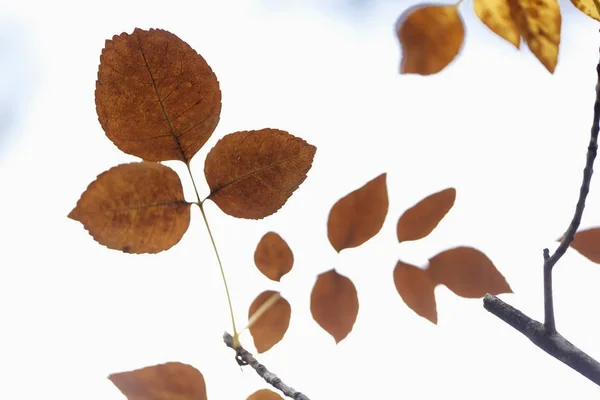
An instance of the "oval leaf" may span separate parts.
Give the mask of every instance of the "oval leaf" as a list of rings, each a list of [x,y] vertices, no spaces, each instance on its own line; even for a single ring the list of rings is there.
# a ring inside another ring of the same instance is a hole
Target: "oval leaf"
[[[461,49],[464,38],[464,27],[456,5],[425,5],[421,4],[408,9],[400,16],[396,25],[396,32],[399,39],[403,55],[400,72],[404,74],[416,73],[422,75],[428,75],[438,73],[448,65],[457,55]]]
[[[489,258],[485,254],[478,250],[470,247],[457,247],[438,254],[429,260],[429,266],[426,271],[428,271],[431,279],[435,284],[441,284],[445,285],[457,295],[468,298],[481,298],[487,293],[495,295],[503,293],[513,293],[505,279],[496,268]]]
[[[399,219],[397,227],[398,242],[417,240],[425,237],[430,234],[453,206],[456,198],[456,190],[453,188],[449,188],[433,194],[425,198],[405,212]]]
[[[248,397],[247,400],[283,400],[283,398],[278,394],[268,389],[262,389],[257,391]]]
[[[170,168],[158,163],[146,161],[119,165],[101,174],[87,188],[68,217],[81,222],[97,242],[109,248],[129,253],[157,253],[170,248],[178,243],[188,228],[190,220],[190,203],[185,201],[179,176]]]
[[[215,202],[223,212],[237,218],[261,219],[278,211],[305,179],[310,168],[317,148],[284,131],[273,129],[264,129],[256,131],[240,131],[225,136],[213,147],[207,156],[204,171],[211,192],[208,198]]]
[[[207,398],[205,381],[201,372],[189,365],[177,362],[167,362],[169,363],[146,367],[141,369],[120,373],[112,374],[108,377],[116,387],[126,396],[128,400],[206,400]]]
[[[418,267],[398,261],[393,273],[394,283],[398,292],[402,299],[414,312],[437,325],[437,315],[436,302],[434,293],[435,285],[431,280],[428,272]]]
[[[349,248],[358,247],[376,235],[382,228],[389,206],[386,182],[386,173],[383,173],[360,188],[352,192],[335,203],[330,212],[328,220],[328,237],[331,244],[337,252]]]
[[[596,7],[593,0],[571,0],[574,6],[586,15],[600,22],[600,12]]]
[[[513,45],[518,49],[520,46],[520,39],[521,37],[519,29],[511,15],[511,9],[510,0],[474,0],[474,10],[478,18],[493,32]]]
[[[600,228],[593,228],[586,230],[578,231],[575,236],[570,246],[572,248],[591,261],[595,263],[600,263]]]
[[[99,120],[109,139],[122,151],[150,161],[179,160],[188,163],[210,137],[219,122],[221,106],[221,94],[217,78],[205,60],[186,43],[170,32],[158,29],[147,31],[136,28],[131,35],[124,33],[107,41],[101,55],[95,95],[96,107]]]
[[[278,292],[272,291],[264,291],[254,300],[249,309],[248,317],[252,320],[255,313],[259,312],[263,313],[250,326],[249,330],[252,335],[256,349],[260,353],[267,351],[280,341],[284,336],[289,326],[291,314],[291,307],[287,300],[280,296]],[[276,298],[275,302],[271,302],[266,309],[259,310],[261,306],[272,298]]]
[[[294,261],[293,253],[287,243],[276,232],[268,232],[263,236],[258,244],[254,254],[254,258],[255,264],[259,270],[268,278],[275,281],[280,281],[281,277],[288,273],[292,268]]]
[[[319,275],[313,288],[311,294],[311,312],[314,320],[325,330],[332,335],[337,343],[343,340],[351,331],[356,320],[359,308],[357,293],[355,286],[350,279],[337,273],[334,269]]]

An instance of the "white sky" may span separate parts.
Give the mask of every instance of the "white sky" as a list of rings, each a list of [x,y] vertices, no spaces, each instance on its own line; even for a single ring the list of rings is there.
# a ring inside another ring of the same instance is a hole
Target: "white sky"
[[[440,75],[425,78],[398,75],[399,51],[392,29],[399,14],[413,3],[380,0],[349,6],[341,0],[325,3],[314,1],[106,1],[102,3],[0,0],[1,49],[9,56],[0,62],[0,106],[15,111],[0,157],[0,325],[0,399],[123,400],[106,375],[168,361],[190,362],[205,374],[210,399],[241,399],[266,386],[250,368],[242,372],[221,340],[222,331],[230,329],[222,283],[201,217],[194,209],[189,231],[175,248],[156,256],[131,256],[108,250],[95,243],[80,224],[65,218],[87,185],[102,171],[133,158],[120,152],[104,135],[97,120],[93,97],[100,52],[106,39],[135,27],[168,29],[203,55],[222,82],[223,110],[217,131],[191,165],[201,182],[204,156],[222,135],[238,130],[273,127],[287,130],[319,147],[310,176],[279,213],[260,222],[231,219],[210,203],[208,213],[232,288],[238,324],[244,325],[249,304],[264,289],[281,290],[292,306],[291,326],[282,342],[259,358],[285,381],[315,399],[348,398],[526,398],[590,398],[600,393],[595,385],[538,349],[525,338],[483,309],[481,300],[461,300],[443,287],[436,290],[439,318],[437,327],[413,313],[401,300],[393,285],[392,271],[398,259],[425,266],[427,258],[454,246],[469,245],[484,251],[506,277],[516,294],[501,296],[534,318],[542,318],[541,252],[563,233],[570,219],[578,191],[591,120],[599,40],[597,24],[576,12],[564,1],[563,44],[556,75],[550,76],[527,50],[519,52],[495,37],[467,11],[467,41],[458,60]],[[558,330],[592,356],[600,358],[599,305],[600,268],[570,250],[555,270],[555,295]],[[388,172],[390,211],[381,233],[362,248],[335,254],[326,237],[326,215],[335,201],[382,172]],[[333,267],[353,279],[359,293],[360,311],[353,332],[339,345],[310,318],[309,295],[316,275]],[[457,188],[456,206],[428,239],[397,245],[395,231],[398,215],[423,197],[451,185]],[[269,282],[253,266],[255,243],[270,229],[282,234],[295,253],[295,266],[280,285]],[[582,227],[600,226],[600,192],[595,178]],[[252,350],[252,339],[246,334],[242,344]],[[188,178],[181,174],[187,193],[191,195]],[[168,163],[182,173],[182,164]]]

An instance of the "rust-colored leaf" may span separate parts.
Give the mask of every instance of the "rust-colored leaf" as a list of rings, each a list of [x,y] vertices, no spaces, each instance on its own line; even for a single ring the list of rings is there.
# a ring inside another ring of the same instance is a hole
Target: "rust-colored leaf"
[[[600,14],[593,0],[571,0],[574,6],[586,15],[600,22]]]
[[[221,106],[221,94],[217,78],[205,60],[186,43],[170,32],[158,29],[147,31],[136,28],[132,34],[123,33],[107,41],[101,55],[95,97],[99,120],[109,139],[121,150],[149,161],[180,160],[187,163],[210,137],[219,121]]]
[[[415,312],[435,324],[437,324],[437,315],[436,302],[434,293],[435,285],[431,280],[428,272],[418,267],[398,261],[393,274],[395,286],[403,301]]]
[[[399,39],[403,54],[400,72],[404,74],[416,73],[422,75],[428,75],[438,73],[454,60],[462,46],[464,38],[464,26],[456,5],[441,5],[419,4],[408,9],[399,17],[396,27],[396,32]]]
[[[288,273],[292,268],[294,261],[293,253],[287,243],[276,232],[268,232],[263,236],[258,244],[254,254],[254,260],[258,269],[268,278],[275,281],[280,281],[281,277]]]
[[[189,226],[190,218],[190,203],[185,201],[179,176],[170,168],[158,163],[144,161],[118,165],[101,174],[87,188],[68,217],[82,223],[96,241],[109,248],[129,253],[156,253],[168,249],[178,243]]]
[[[257,391],[248,397],[247,400],[283,400],[283,398],[278,394],[268,389],[262,389]]]
[[[325,330],[332,335],[337,343],[343,340],[351,331],[358,315],[359,306],[356,288],[350,279],[337,273],[334,268],[319,275],[313,288],[311,294],[311,312],[314,320]]]
[[[595,263],[600,263],[600,228],[592,228],[586,230],[578,231],[575,236],[570,246],[572,248],[591,261]]]
[[[337,252],[349,248],[358,247],[376,235],[382,228],[389,206],[385,172],[336,202],[330,212],[328,220],[328,237],[331,244]]]
[[[116,387],[130,400],[207,400],[205,380],[201,372],[189,365],[177,362],[168,362],[168,363],[147,367],[141,369],[113,374],[108,377]]]
[[[456,190],[453,188],[449,188],[433,194],[425,198],[405,212],[399,219],[397,226],[397,234],[399,242],[417,240],[425,237],[430,234],[453,206],[456,198]]]
[[[490,30],[513,45],[518,49],[520,46],[521,35],[518,27],[511,14],[511,9],[510,0],[474,0],[473,4],[476,15]]]
[[[249,329],[254,341],[255,346],[258,352],[262,353],[270,349],[282,339],[288,328],[291,315],[291,307],[287,300],[281,296],[278,292],[267,290],[262,293],[254,300],[249,309],[248,317],[250,321],[258,316],[254,314],[260,313],[260,316],[251,324]],[[264,303],[268,308],[260,308]]]
[[[469,247],[457,247],[452,249],[441,252],[429,260],[429,266],[427,270],[434,284],[441,284],[445,285],[457,295],[468,298],[478,298],[482,297],[487,293],[496,295],[503,293],[513,293],[505,279],[486,255],[479,250]]]
[[[224,136],[210,151],[206,159],[204,171],[211,192],[208,198],[215,202],[223,212],[237,218],[261,219],[278,211],[305,179],[310,168],[317,148],[284,131],[273,129],[264,129],[256,131],[241,131]]]

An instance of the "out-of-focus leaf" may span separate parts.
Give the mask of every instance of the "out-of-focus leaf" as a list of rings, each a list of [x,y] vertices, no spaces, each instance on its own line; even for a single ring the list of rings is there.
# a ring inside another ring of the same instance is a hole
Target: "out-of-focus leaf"
[[[257,267],[267,278],[276,281],[280,281],[281,277],[288,273],[292,268],[294,261],[293,253],[287,243],[276,232],[268,232],[263,236],[258,244],[254,254],[254,260]]]
[[[425,198],[405,212],[399,219],[397,226],[397,234],[399,242],[417,240],[425,237],[430,234],[452,207],[454,204],[456,196],[456,190],[453,188],[449,188],[433,194]]]
[[[398,261],[393,273],[394,281],[397,290],[403,300],[414,312],[437,325],[437,315],[436,302],[434,293],[435,285],[431,280],[428,272],[418,267]]]
[[[248,397],[247,400],[283,400],[283,398],[278,394],[268,389],[262,389],[257,391]]]
[[[521,35],[519,29],[511,15],[511,9],[510,0],[473,0],[474,10],[478,18],[493,32],[513,45],[518,49],[520,46]]]
[[[574,6],[586,15],[600,22],[600,14],[593,0],[571,0]]]
[[[578,231],[575,236],[570,246],[572,248],[591,261],[595,263],[600,263],[600,228],[592,228],[586,230]]]
[[[249,319],[258,311],[261,305],[271,299],[274,295],[278,295],[276,301],[250,326],[249,330],[253,337],[255,346],[258,352],[262,353],[270,349],[282,339],[288,328],[291,315],[291,307],[287,300],[280,296],[277,292],[268,290],[263,292],[254,300],[249,309],[248,315]]]

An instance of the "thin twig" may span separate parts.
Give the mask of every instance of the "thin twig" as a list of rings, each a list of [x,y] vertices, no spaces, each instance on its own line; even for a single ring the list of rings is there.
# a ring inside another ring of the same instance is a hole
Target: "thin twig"
[[[226,345],[236,351],[236,360],[239,365],[250,365],[268,384],[281,391],[286,396],[295,400],[310,400],[307,396],[287,385],[275,374],[271,372],[263,365],[258,362],[251,353],[240,346],[236,348],[234,345],[234,339],[229,333],[225,332],[223,335],[223,339]]]

